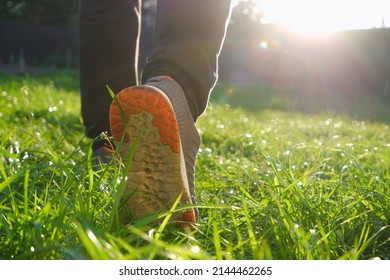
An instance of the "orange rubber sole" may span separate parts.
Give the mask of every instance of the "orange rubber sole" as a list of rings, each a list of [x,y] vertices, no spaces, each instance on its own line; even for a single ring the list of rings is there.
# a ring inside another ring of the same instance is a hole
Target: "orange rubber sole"
[[[127,88],[118,93],[110,108],[110,122],[112,135],[119,148],[119,154],[125,164],[129,158],[133,145],[135,145],[133,158],[131,160],[126,192],[129,196],[127,201],[128,209],[133,217],[137,219],[169,209],[181,194],[181,204],[191,203],[183,156],[181,149],[180,134],[174,111],[170,102],[164,93],[154,87],[146,86],[136,86]],[[194,211],[185,211],[178,222],[192,223],[196,221]],[[140,136],[140,141],[136,141]]]

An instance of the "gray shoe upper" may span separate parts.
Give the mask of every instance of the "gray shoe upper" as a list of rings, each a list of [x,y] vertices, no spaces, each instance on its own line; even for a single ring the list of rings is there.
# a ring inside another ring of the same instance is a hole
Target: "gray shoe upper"
[[[146,85],[153,86],[163,91],[168,97],[173,107],[175,113],[179,128],[182,148],[186,166],[186,170],[191,196],[192,202],[196,204],[195,186],[194,182],[195,164],[201,141],[200,136],[196,127],[183,91],[179,84],[169,77],[157,77],[149,79],[146,83]]]

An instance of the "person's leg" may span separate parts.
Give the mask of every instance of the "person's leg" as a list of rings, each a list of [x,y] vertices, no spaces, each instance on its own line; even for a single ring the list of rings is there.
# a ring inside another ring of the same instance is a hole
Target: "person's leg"
[[[109,117],[109,108],[112,100],[106,87],[107,85],[116,93],[126,87],[137,84],[137,52],[140,27],[140,20],[138,14],[140,11],[140,0],[80,0],[80,77],[81,107],[83,120],[86,130],[87,137],[95,138],[103,132],[110,134]]]
[[[217,80],[217,60],[224,38],[231,7],[230,0],[209,1],[203,0],[190,1],[176,0],[164,0],[158,2],[156,24],[156,43],[142,75],[143,86],[125,88],[118,94],[119,106],[116,102],[112,103],[110,114],[111,127],[114,139],[119,143],[121,156],[124,162],[128,162],[132,148],[136,144],[128,176],[127,192],[132,194],[128,201],[129,209],[134,218],[140,218],[171,207],[180,194],[181,202],[195,204],[194,171],[196,157],[200,143],[200,138],[195,125],[196,120],[206,107],[210,92]],[[197,210],[193,209],[185,212],[180,220],[193,223],[197,218]],[[123,136],[124,144],[120,143]],[[123,119],[122,112],[127,118]]]
[[[168,75],[178,82],[183,89],[193,117],[195,121],[203,112],[207,105],[210,92],[214,86],[217,79],[217,60],[225,35],[227,25],[231,11],[231,0],[198,0],[194,1],[172,0],[157,1],[157,9],[155,43],[154,49],[148,58],[147,64],[143,71],[142,78],[143,84],[150,78],[161,75]]]

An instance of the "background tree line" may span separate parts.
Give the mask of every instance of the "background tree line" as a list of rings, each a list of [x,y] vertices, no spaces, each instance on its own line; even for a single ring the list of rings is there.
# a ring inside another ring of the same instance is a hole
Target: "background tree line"
[[[79,5],[79,0],[27,0],[0,0],[0,18],[4,20],[16,21],[33,23],[45,25],[67,26],[69,27],[76,26],[77,22]]]
[[[79,0],[4,0],[0,0],[0,19],[7,20],[49,25],[73,27],[77,27],[79,6]],[[253,0],[245,0],[239,2],[232,17],[243,16],[248,17],[252,20],[258,20],[259,12],[256,8],[254,10],[255,4]],[[154,15],[156,0],[143,0],[143,11],[144,15]]]
[[[0,44],[0,69],[8,65],[18,65],[21,58],[27,65],[38,66],[50,66],[54,65],[60,67],[71,64],[73,68],[78,66],[78,25],[80,0],[0,0],[0,38],[3,38],[5,44]],[[157,0],[143,0],[142,21],[142,38],[141,43],[143,51],[140,55],[144,55],[151,47],[153,43],[154,19]],[[258,13],[253,8],[255,4],[252,0],[240,0],[233,13],[231,25],[237,25],[242,26],[242,23],[255,20]],[[140,60],[142,63],[143,56]]]

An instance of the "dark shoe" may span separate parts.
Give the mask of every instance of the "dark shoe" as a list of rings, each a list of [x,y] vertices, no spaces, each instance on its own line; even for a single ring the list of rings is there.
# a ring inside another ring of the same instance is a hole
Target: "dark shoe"
[[[92,165],[94,168],[103,164],[105,164],[109,163],[113,160],[113,156],[115,148],[115,146],[112,142],[105,138],[100,138],[100,137],[96,139],[95,139],[92,144]]]

